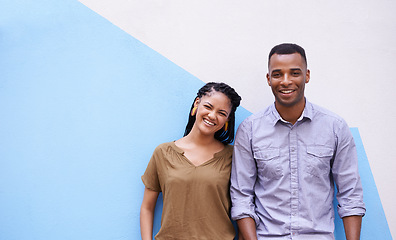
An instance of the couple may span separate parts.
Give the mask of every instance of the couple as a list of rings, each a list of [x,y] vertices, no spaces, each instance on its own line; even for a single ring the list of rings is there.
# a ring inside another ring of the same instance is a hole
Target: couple
[[[365,213],[365,208],[362,198],[362,189],[357,164],[357,155],[353,138],[345,121],[336,115],[307,101],[304,96],[305,84],[309,82],[310,76],[304,49],[295,44],[281,44],[274,47],[269,54],[267,81],[275,97],[275,103],[264,110],[245,119],[238,128],[234,146],[228,145],[234,139],[235,111],[240,103],[241,97],[231,87],[223,83],[208,83],[199,90],[192,106],[184,137],[175,141],[159,145],[154,152],[142,179],[146,187],[140,213],[141,234],[143,240],[152,239],[154,210],[159,192],[163,193],[163,210],[160,230],[156,236],[156,240],[165,239],[185,239],[230,240],[235,238],[235,232],[230,217],[238,223],[239,239],[293,239],[307,240],[334,239],[334,212],[333,207],[334,181],[337,187],[338,213],[343,220],[347,240],[359,239],[362,217]]]

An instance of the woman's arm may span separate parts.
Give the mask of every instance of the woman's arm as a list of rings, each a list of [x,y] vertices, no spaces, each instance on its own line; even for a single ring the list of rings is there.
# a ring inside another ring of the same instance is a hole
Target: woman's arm
[[[143,200],[141,207],[140,214],[140,227],[142,240],[152,240],[153,231],[153,227],[154,213],[156,203],[159,193],[154,191],[147,188],[145,188]]]

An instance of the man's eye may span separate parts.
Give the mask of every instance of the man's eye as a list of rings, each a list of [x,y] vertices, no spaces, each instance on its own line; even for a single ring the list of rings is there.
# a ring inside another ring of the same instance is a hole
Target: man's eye
[[[293,72],[292,75],[295,76],[299,76],[300,74],[300,72]]]
[[[275,73],[271,75],[273,76],[272,77],[276,78],[280,77],[280,74],[279,73]]]

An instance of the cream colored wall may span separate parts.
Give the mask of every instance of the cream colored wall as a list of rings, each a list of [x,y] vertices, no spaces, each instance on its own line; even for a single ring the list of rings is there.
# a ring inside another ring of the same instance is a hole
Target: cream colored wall
[[[396,153],[393,149],[396,128],[392,120],[396,119],[395,97],[392,90],[396,82],[394,71],[396,60],[396,2],[387,0],[369,1],[319,1],[315,0],[293,1],[212,1],[202,0],[198,1],[172,0],[163,1],[93,0],[80,0],[86,5],[153,49],[157,51],[203,81],[224,81],[234,86],[243,97],[242,106],[251,111],[256,112],[272,102],[273,97],[265,79],[268,52],[276,44],[284,42],[298,43],[306,49],[312,79],[306,89],[308,99],[333,111],[344,117],[352,128],[358,126],[392,234],[396,237],[396,211],[393,207],[396,196],[396,188],[392,185],[396,180]]]

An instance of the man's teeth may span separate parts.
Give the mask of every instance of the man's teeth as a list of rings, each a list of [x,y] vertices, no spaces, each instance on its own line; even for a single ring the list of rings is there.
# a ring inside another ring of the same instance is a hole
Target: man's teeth
[[[287,93],[285,94],[293,92],[293,90],[284,90],[280,92],[285,93]]]
[[[204,118],[204,122],[210,125],[214,126],[215,124],[205,119]]]

